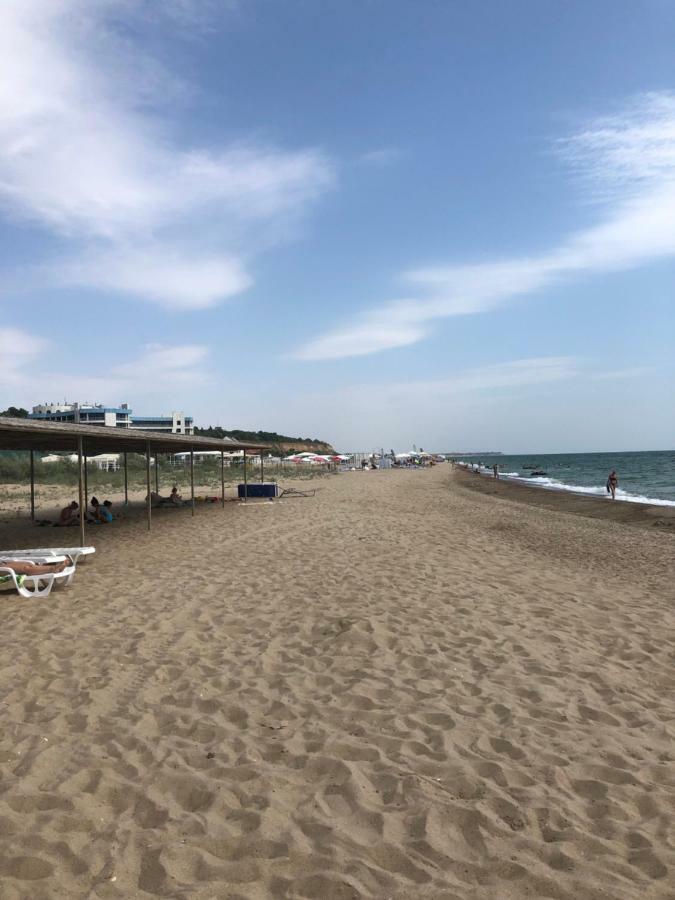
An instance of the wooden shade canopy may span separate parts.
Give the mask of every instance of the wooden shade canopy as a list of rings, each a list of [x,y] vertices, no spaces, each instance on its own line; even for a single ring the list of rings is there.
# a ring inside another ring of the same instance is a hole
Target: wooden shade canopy
[[[87,490],[86,457],[105,453],[122,453],[124,458],[125,503],[128,499],[127,452],[142,454],[146,457],[147,496],[146,500],[148,530],[151,526],[152,510],[151,485],[151,457],[166,454],[189,450],[192,516],[195,511],[194,484],[194,450],[216,450],[221,452],[221,503],[225,504],[224,452],[243,451],[244,467],[244,482],[247,483],[246,452],[252,451],[261,455],[261,481],[263,476],[262,451],[268,449],[268,445],[238,441],[230,438],[221,439],[182,434],[155,432],[138,429],[41,421],[23,418],[0,417],[0,450],[19,451],[31,451],[31,516],[35,514],[34,451],[67,451],[77,453],[79,478],[78,489],[80,516],[80,542],[84,545]]]

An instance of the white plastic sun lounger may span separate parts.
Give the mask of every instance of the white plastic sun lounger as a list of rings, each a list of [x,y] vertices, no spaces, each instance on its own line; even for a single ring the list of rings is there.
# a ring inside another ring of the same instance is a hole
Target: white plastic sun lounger
[[[53,587],[57,584],[69,585],[75,573],[75,565],[66,568],[59,572],[35,575],[18,575],[12,568],[5,566],[0,566],[0,591],[15,589],[23,598],[44,597],[49,595]],[[44,558],[50,561],[58,561],[55,556]],[[25,558],[20,561],[38,562],[35,558],[29,560]],[[15,558],[16,563],[21,560]]]
[[[85,546],[83,547],[53,548],[21,549],[19,550],[0,550],[0,559],[22,559],[35,561],[39,558],[50,558],[56,556],[64,557],[68,556],[72,559],[75,566],[81,558],[95,553],[95,547],[91,546]]]
[[[68,558],[64,555],[26,556],[16,552],[8,555],[0,556],[0,563],[25,562],[30,562],[37,565],[42,564],[51,564],[63,562]],[[75,563],[73,563],[60,572],[49,573],[41,576],[24,576],[30,578],[49,578],[54,577],[53,587],[62,586],[67,586],[72,582],[76,569]],[[3,566],[3,570],[9,567]]]

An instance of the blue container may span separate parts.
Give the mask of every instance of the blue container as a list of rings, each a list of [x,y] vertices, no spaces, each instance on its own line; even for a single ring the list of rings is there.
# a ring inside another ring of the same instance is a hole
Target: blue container
[[[241,500],[246,497],[251,498],[276,498],[278,495],[278,486],[276,482],[254,482],[247,485],[242,483],[238,485],[238,496]]]

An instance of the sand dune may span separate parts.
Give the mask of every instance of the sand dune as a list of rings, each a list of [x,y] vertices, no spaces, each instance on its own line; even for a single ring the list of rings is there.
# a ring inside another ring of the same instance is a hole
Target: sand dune
[[[315,498],[268,504],[167,512],[148,536],[142,518],[91,531],[99,552],[79,570],[72,587],[39,602],[3,595],[0,646],[0,895],[4,900],[62,898],[325,898],[432,898],[436,900],[631,900],[675,897],[675,627],[672,534],[597,521],[471,492],[445,465],[429,471],[353,473],[325,479]],[[11,524],[0,529],[3,545],[61,539],[64,532]]]

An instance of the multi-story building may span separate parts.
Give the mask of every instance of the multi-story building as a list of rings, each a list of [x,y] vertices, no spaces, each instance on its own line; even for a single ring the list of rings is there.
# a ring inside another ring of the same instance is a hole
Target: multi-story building
[[[126,428],[131,427],[131,411],[126,403],[117,408],[105,407],[101,404],[83,403],[65,403],[45,404],[34,406],[28,418],[32,418],[51,421]]]
[[[132,411],[125,402],[118,407],[106,407],[101,404],[64,402],[60,404],[43,404],[34,406],[28,418],[60,422],[65,422],[121,428],[134,428],[156,432],[187,434],[194,434],[193,418],[174,411],[170,416],[134,416]]]
[[[132,426],[133,428],[157,432],[165,432],[183,434],[194,434],[193,418],[189,416],[184,416],[182,412],[173,411],[171,416],[133,416]]]

